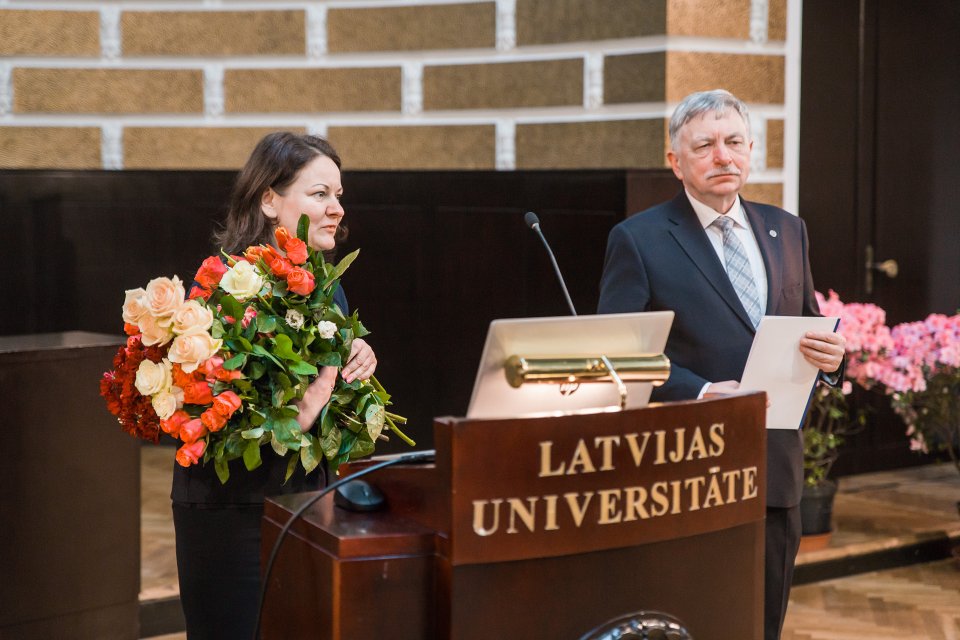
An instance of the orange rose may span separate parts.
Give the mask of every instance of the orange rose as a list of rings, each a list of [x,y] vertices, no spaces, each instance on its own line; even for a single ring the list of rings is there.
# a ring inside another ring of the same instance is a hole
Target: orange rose
[[[290,238],[282,248],[286,251],[287,257],[292,263],[297,265],[304,264],[308,258],[307,246],[303,241],[297,238]]]
[[[183,411],[178,409],[170,418],[160,421],[160,428],[166,433],[176,438],[180,438],[180,432],[183,425],[191,419],[190,415]]]
[[[276,258],[272,258],[268,263],[271,271],[279,277],[287,277],[293,268],[293,264],[288,259],[278,256]]]
[[[200,298],[204,300],[208,299],[212,293],[212,290],[207,290],[197,286],[193,286],[190,291],[188,295],[188,300],[194,300]]]
[[[140,332],[139,326],[136,324],[124,323],[124,332],[129,336],[133,336],[139,334]]]
[[[212,409],[208,409],[201,414],[200,419],[204,426],[211,432],[216,432],[222,429],[226,425],[228,418],[225,416]]]
[[[233,391],[228,390],[222,392],[214,398],[213,403],[212,410],[228,419],[234,412],[239,409],[242,404],[241,398]]]
[[[187,444],[193,443],[207,435],[208,431],[206,427],[199,418],[194,418],[182,424],[180,431],[180,439]]]
[[[196,442],[185,444],[177,451],[176,459],[179,464],[184,467],[188,467],[199,462],[203,456],[206,446],[205,441],[199,440]]]
[[[182,387],[184,394],[184,404],[210,405],[213,401],[213,397],[210,384],[205,380],[191,380],[186,386]]]
[[[293,237],[290,233],[285,227],[281,226],[277,226],[274,232],[275,238],[279,247],[283,248],[289,240]]]
[[[212,290],[218,285],[223,275],[227,270],[226,266],[220,258],[216,256],[210,256],[204,260],[196,274],[194,279],[204,290]]]
[[[306,270],[300,267],[294,267],[287,276],[288,289],[293,292],[300,295],[305,296],[309,295],[316,287],[315,280],[313,274]]]
[[[209,380],[231,381],[243,377],[241,371],[237,370],[227,370],[223,368],[224,359],[219,356],[214,356],[205,361],[198,370]]]

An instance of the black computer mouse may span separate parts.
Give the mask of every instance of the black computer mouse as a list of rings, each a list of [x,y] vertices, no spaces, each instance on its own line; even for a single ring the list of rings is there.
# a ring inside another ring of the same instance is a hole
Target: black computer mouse
[[[385,499],[382,493],[377,487],[362,480],[353,480],[342,485],[335,490],[334,501],[337,506],[350,511],[362,512],[377,511],[385,505]]]

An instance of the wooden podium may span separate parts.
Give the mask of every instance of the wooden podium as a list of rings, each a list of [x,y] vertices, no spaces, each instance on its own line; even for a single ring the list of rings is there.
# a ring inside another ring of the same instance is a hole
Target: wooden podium
[[[765,475],[765,395],[752,394],[722,399],[659,405],[630,411],[502,420],[437,419],[435,423],[435,464],[389,467],[366,477],[386,494],[387,507],[376,513],[353,513],[334,506],[331,494],[309,508],[284,540],[269,582],[263,621],[263,638],[402,639],[579,638],[612,619],[636,611],[659,611],[679,619],[697,640],[716,638],[760,639],[762,635]],[[268,499],[264,519],[264,562],[289,515],[314,493]],[[370,463],[353,463],[340,471],[347,475]]]

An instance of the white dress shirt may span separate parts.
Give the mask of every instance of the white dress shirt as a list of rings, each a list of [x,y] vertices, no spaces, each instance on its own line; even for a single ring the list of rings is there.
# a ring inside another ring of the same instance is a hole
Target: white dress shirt
[[[722,240],[723,234],[722,230],[712,224],[721,215],[725,215],[734,222],[733,231],[742,244],[751,268],[752,275],[756,286],[761,309],[766,310],[768,294],[767,277],[763,261],[756,238],[750,225],[746,219],[739,196],[726,214],[722,214],[696,199],[687,190],[686,194],[713,248],[717,254],[721,264],[725,265]],[[701,390],[698,397],[702,397],[711,383],[707,383]]]

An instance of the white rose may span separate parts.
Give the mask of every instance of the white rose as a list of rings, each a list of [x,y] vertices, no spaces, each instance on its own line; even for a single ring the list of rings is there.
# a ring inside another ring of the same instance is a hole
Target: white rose
[[[173,331],[178,334],[183,334],[194,328],[198,328],[204,331],[208,331],[211,327],[213,322],[213,316],[212,311],[195,300],[188,300],[177,309],[172,318],[173,326]]]
[[[125,300],[123,306],[122,316],[125,323],[134,324],[138,324],[139,320],[145,315],[149,313],[146,303],[146,291],[142,288],[138,288],[125,291]]]
[[[181,364],[182,370],[186,373],[191,373],[197,369],[200,364],[217,353],[222,345],[222,340],[216,340],[204,330],[196,328],[191,328],[186,332],[174,338],[168,353],[169,361]]]
[[[263,278],[252,264],[242,260],[226,271],[221,280],[219,286],[225,291],[241,302],[249,299],[257,295],[263,286]]]
[[[150,396],[168,390],[172,383],[172,368],[170,363],[167,359],[163,359],[160,363],[155,363],[149,360],[145,359],[139,365],[135,378],[135,386],[140,393],[145,396]]]
[[[170,341],[173,337],[172,328],[168,322],[163,322],[148,313],[141,317],[137,325],[141,331],[143,344],[147,346],[158,345],[163,345]]]
[[[179,407],[177,395],[169,391],[163,391],[151,397],[151,403],[158,417],[162,420],[170,418]],[[171,387],[171,389],[176,389],[176,387]]]
[[[145,292],[145,302],[148,311],[164,325],[164,320],[169,320],[177,309],[184,303],[185,293],[183,285],[177,276],[171,278],[162,277],[151,280],[147,285]]]
[[[317,326],[318,333],[322,339],[330,339],[337,333],[337,327],[335,323],[328,321],[320,321]]]
[[[302,313],[294,309],[289,309],[286,314],[285,319],[288,325],[295,330],[301,329],[304,325],[305,319]]]

